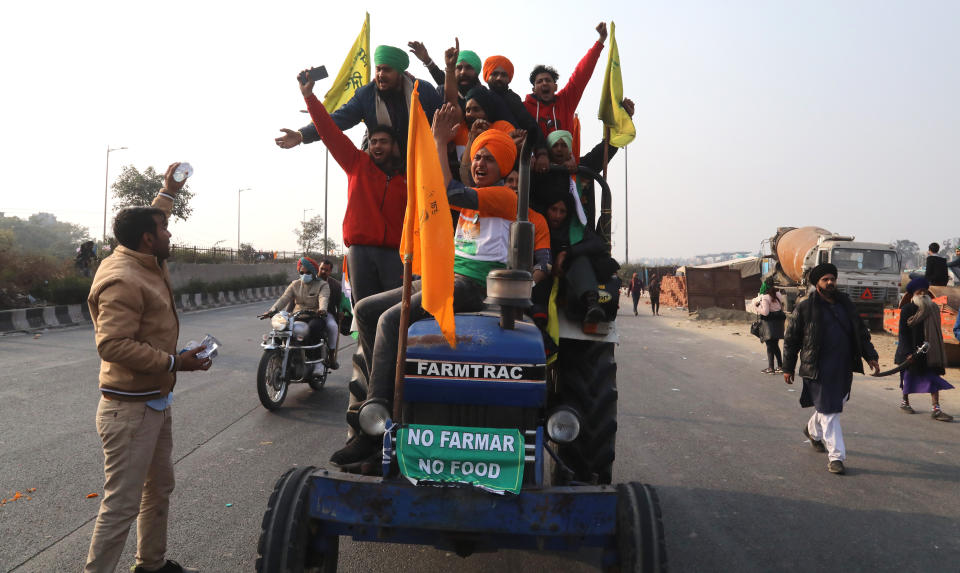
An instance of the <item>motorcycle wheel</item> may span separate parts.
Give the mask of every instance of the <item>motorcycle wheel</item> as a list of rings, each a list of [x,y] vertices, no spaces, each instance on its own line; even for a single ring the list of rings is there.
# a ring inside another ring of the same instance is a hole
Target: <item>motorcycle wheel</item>
[[[280,408],[287,394],[288,382],[281,377],[282,355],[277,351],[266,351],[262,356],[258,367],[257,378],[257,388],[258,396],[263,406],[270,411],[276,410]]]

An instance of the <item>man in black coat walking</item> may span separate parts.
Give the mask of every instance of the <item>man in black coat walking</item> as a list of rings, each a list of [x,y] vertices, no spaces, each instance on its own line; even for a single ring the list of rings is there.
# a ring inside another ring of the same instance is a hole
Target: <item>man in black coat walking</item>
[[[844,474],[845,447],[838,417],[850,395],[853,372],[864,373],[861,360],[866,360],[875,375],[879,373],[878,354],[871,343],[869,331],[865,328],[851,300],[836,288],[837,269],[833,264],[823,263],[811,270],[807,281],[817,289],[797,305],[788,324],[784,341],[784,379],[787,384],[793,384],[798,357],[800,361],[799,373],[803,380],[800,402],[802,407],[815,406],[815,411],[803,431],[816,451],[828,453],[828,471],[837,474]]]

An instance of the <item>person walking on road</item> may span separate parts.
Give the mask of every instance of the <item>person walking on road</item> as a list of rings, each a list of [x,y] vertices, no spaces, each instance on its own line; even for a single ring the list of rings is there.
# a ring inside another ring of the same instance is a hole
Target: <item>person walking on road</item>
[[[656,272],[650,274],[650,281],[647,286],[647,290],[649,295],[652,312],[654,316],[659,316],[659,312],[660,302],[659,303],[661,281]]]
[[[179,163],[168,166],[162,188],[150,207],[131,207],[118,212],[112,229],[120,245],[98,268],[87,300],[95,331],[96,346],[101,362],[99,381],[100,399],[95,424],[103,446],[105,483],[104,493],[94,528],[84,571],[111,573],[116,571],[132,521],[137,518],[137,544],[135,573],[196,571],[165,559],[169,500],[174,487],[174,469],[172,457],[172,395],[177,371],[209,370],[211,359],[197,357],[203,346],[177,354],[179,327],[166,261],[169,256],[170,233],[166,225],[176,197],[183,184],[172,177]]]
[[[783,307],[783,296],[771,282],[764,282],[760,289],[759,296],[755,299],[754,304],[761,319],[760,325],[760,339],[766,346],[768,362],[768,367],[760,372],[768,374],[781,373],[783,361],[779,345],[779,341],[784,337],[784,328],[786,317]],[[773,365],[776,359],[776,367]]]
[[[955,286],[960,286],[960,245],[955,250],[955,255],[953,259],[947,265],[948,269],[954,276],[955,283],[954,281]]]
[[[910,414],[915,412],[909,402],[909,394],[929,393],[931,395],[932,409],[931,415],[934,420],[949,422],[953,421],[953,417],[942,411],[939,402],[939,391],[954,387],[941,377],[945,372],[945,349],[942,336],[940,307],[931,300],[927,278],[920,277],[910,281],[906,288],[906,293],[901,302],[898,341],[895,362],[899,364],[911,357],[912,353],[925,342],[929,343],[929,348],[926,353],[915,356],[912,364],[900,374],[901,378],[902,400],[900,404],[900,410]]]
[[[634,316],[638,316],[638,312],[637,308],[639,300],[642,295],[644,286],[643,280],[640,278],[638,273],[633,273],[631,280],[628,287],[628,293],[632,296]]]
[[[784,346],[784,381],[792,385],[799,356],[800,365],[798,371],[803,380],[800,402],[802,407],[815,406],[815,411],[802,431],[817,452],[828,452],[828,471],[835,474],[844,474],[845,448],[839,418],[843,405],[850,397],[853,372],[863,373],[862,359],[866,360],[875,375],[879,373],[878,355],[871,342],[870,337],[849,297],[836,289],[837,268],[829,263],[823,263],[810,270],[808,283],[816,286],[816,290],[796,305],[786,330]]]

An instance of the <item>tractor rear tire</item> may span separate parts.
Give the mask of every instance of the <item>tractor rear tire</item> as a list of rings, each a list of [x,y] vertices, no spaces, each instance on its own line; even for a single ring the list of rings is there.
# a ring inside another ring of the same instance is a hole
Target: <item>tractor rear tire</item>
[[[658,496],[652,486],[633,482],[618,485],[617,514],[616,519],[617,549],[619,556],[619,572],[624,573],[662,573],[667,571],[667,558],[661,511]]]
[[[616,364],[614,354],[615,343],[563,339],[561,343],[557,363],[557,379],[561,402],[577,409],[582,416],[580,435],[573,442],[559,445],[559,457],[573,472],[572,480],[561,479],[560,481],[575,481],[593,484],[611,484],[617,428],[617,407]]]
[[[262,522],[255,569],[259,573],[333,573],[337,569],[339,546],[339,537],[334,535],[325,536],[325,551],[319,552],[313,548],[313,540],[318,535],[322,535],[322,522],[310,519],[308,512],[310,477],[315,467],[310,466],[301,468],[292,468],[283,474],[277,482],[268,502],[268,506]]]

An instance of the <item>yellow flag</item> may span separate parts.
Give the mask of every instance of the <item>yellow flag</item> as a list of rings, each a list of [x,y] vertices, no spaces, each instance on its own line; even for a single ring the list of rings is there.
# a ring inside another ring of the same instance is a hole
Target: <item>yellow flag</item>
[[[367,13],[363,26],[359,35],[350,50],[330,89],[323,98],[323,104],[329,114],[331,113],[348,101],[361,86],[369,83],[371,73],[370,52],[369,13]]]
[[[450,347],[456,348],[455,321],[453,307],[454,285],[454,248],[452,223],[440,161],[432,133],[419,99],[419,82],[416,82],[410,98],[410,106],[407,151],[407,188],[408,194],[401,246],[401,254],[412,254],[412,273],[421,275],[422,287],[422,307],[436,319]]]
[[[599,111],[599,117],[606,127],[610,128],[610,144],[616,147],[623,147],[632,142],[636,135],[635,127],[630,117],[622,106],[623,91],[619,52],[615,38],[615,24],[611,21],[610,28],[610,45],[606,70],[602,87]]]

